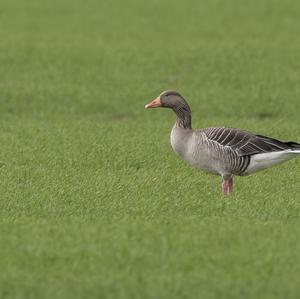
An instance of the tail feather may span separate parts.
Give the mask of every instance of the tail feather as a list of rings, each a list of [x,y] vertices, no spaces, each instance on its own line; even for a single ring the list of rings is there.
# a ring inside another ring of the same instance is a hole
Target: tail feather
[[[255,135],[260,139],[264,141],[264,143],[271,145],[272,149],[271,151],[275,151],[286,150],[290,149],[293,150],[300,150],[300,144],[296,142],[292,141],[288,141],[273,139],[275,138],[268,137],[261,135]],[[270,150],[266,150],[267,153]]]
[[[300,152],[300,144],[296,142],[290,141],[289,142],[285,142],[285,144],[287,144],[292,150],[296,149],[294,150],[299,150]]]

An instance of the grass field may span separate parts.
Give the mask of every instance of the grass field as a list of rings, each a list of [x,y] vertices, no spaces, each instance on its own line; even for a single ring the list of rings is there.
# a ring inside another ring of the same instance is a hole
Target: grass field
[[[220,195],[220,178],[204,174],[188,166],[173,153],[169,141],[169,133],[174,121],[172,111],[160,110],[145,111],[144,105],[165,89],[176,89],[184,95],[193,110],[193,127],[221,125],[243,128],[282,139],[300,140],[300,17],[300,5],[297,1],[261,0],[245,1],[231,0],[179,1],[169,0],[129,1],[2,0],[0,6],[0,189],[0,298],[127,298],[201,298],[205,299],[224,298],[300,298],[300,158],[248,178],[236,178],[235,194],[229,199]]]

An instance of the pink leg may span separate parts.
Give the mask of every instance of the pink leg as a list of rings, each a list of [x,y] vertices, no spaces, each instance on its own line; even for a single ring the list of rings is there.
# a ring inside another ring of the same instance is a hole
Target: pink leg
[[[223,178],[222,185],[222,191],[224,195],[230,195],[232,193],[233,187],[233,179],[231,178]]]

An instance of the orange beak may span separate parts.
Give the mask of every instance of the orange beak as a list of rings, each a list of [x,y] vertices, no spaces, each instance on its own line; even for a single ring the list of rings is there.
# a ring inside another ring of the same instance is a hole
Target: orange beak
[[[158,97],[146,105],[145,106],[146,109],[150,108],[154,108],[161,107],[161,102],[159,97]]]

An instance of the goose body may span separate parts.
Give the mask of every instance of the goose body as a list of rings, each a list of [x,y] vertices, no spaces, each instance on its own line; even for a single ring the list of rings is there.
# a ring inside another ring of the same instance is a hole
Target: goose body
[[[210,173],[220,175],[224,177],[233,175],[242,176],[249,175],[258,171],[289,160],[300,154],[300,149],[291,149],[283,143],[281,148],[273,148],[273,151],[267,151],[257,148],[257,154],[244,154],[233,146],[227,145],[223,145],[210,137],[209,132],[217,131],[222,132],[224,136],[228,135],[232,130],[236,134],[243,132],[244,139],[239,139],[240,145],[247,141],[244,137],[248,135],[251,138],[253,134],[248,132],[230,128],[210,128],[186,132],[182,129],[174,126],[171,132],[171,144],[174,151],[185,160],[192,165],[200,169]],[[234,137],[227,139],[232,142]],[[254,135],[253,137],[259,138]]]
[[[259,171],[287,161],[299,155],[300,155],[300,144],[295,142],[287,142],[264,136],[255,134],[244,130],[234,128],[216,127],[194,130],[191,128],[191,112],[187,103],[179,93],[174,91],[165,91],[157,98],[146,106],[146,108],[164,107],[173,109],[177,116],[176,122],[172,129],[170,139],[173,150],[187,162],[197,168],[213,174],[219,175],[223,177],[222,187],[223,193],[227,194],[231,193],[233,186],[233,181],[232,179],[234,175],[241,176],[249,175]]]

